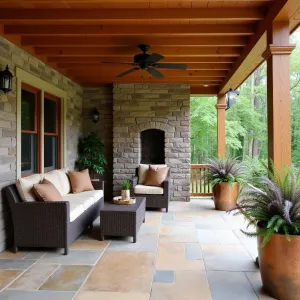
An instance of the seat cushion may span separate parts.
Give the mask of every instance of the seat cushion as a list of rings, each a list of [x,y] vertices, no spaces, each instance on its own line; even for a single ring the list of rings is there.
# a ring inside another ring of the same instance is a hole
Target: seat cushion
[[[80,193],[81,196],[82,194],[82,197],[93,197],[93,198],[95,201],[95,203],[100,200],[103,196],[103,191],[101,190],[96,190],[92,191],[88,191]]]
[[[16,183],[16,186],[19,194],[22,201],[27,202],[32,202],[36,201],[36,197],[33,190],[33,186],[34,184],[38,184],[42,181],[43,177],[39,174],[35,174],[30,176],[18,179]]]
[[[54,185],[49,181],[47,179],[43,179],[42,183],[36,184],[33,185],[33,190],[36,196],[39,201],[61,201],[63,200],[61,195]]]
[[[141,194],[158,195],[163,195],[164,191],[165,190],[161,187],[154,186],[136,185],[134,189],[134,193],[137,194]]]
[[[139,165],[138,174],[138,179],[139,177],[138,184],[140,185],[144,184],[146,179],[146,174],[149,168],[149,165],[147,164],[141,164]],[[156,168],[168,167],[165,165],[151,165],[154,166]]]
[[[80,216],[85,210],[84,205],[76,201],[69,201],[70,203],[70,222],[72,222]]]
[[[63,200],[65,201],[69,201],[71,203],[78,203],[83,205],[84,206],[84,210],[88,209],[91,206],[97,202],[98,201],[95,201],[94,197],[90,196],[89,197],[85,195],[86,196],[81,195],[82,193],[78,194],[70,194],[63,196]]]

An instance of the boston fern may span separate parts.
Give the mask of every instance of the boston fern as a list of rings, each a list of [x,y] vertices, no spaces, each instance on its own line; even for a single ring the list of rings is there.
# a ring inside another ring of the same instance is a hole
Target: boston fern
[[[81,139],[79,143],[79,157],[77,161],[77,164],[80,169],[89,169],[89,172],[94,179],[95,174],[104,174],[104,167],[107,163],[103,153],[103,148],[104,146],[102,142],[100,137],[95,132],[91,132],[89,135]]]
[[[243,215],[247,221],[249,226],[255,225],[257,229],[254,233],[243,231],[247,236],[263,236],[264,238],[261,247],[265,246],[271,238],[274,233],[284,234],[289,241],[290,239],[290,235],[300,235],[300,190],[299,171],[297,175],[293,170],[288,170],[280,173],[275,170],[273,175],[270,171],[269,177],[260,177],[261,187],[260,189],[252,188],[244,190],[239,197],[239,202],[234,210],[238,210],[237,213]]]
[[[212,186],[223,182],[227,182],[231,185],[235,182],[243,183],[245,179],[246,173],[246,166],[237,159],[231,159],[218,158],[214,159],[209,159],[207,165],[208,171],[207,178],[209,182],[211,182]]]

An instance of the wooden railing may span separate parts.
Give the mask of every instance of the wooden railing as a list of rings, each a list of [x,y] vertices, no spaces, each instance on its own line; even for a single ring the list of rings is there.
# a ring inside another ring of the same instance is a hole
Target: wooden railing
[[[208,181],[206,176],[208,172],[207,165],[203,164],[192,164],[191,167],[191,196],[212,196],[212,190],[211,185]]]

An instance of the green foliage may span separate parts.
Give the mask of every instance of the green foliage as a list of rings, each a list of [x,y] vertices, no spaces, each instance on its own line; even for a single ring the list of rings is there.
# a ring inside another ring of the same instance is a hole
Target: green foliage
[[[254,188],[243,190],[239,197],[239,202],[234,210],[238,213],[244,216],[247,221],[249,226],[253,225],[258,227],[255,232],[250,232],[242,231],[249,236],[264,236],[261,247],[264,247],[270,240],[274,233],[284,234],[289,241],[290,239],[290,235],[299,235],[300,231],[300,172],[295,173],[292,169],[287,169],[283,171],[276,170],[273,166],[273,172],[268,172],[269,177],[265,176],[258,178],[262,182],[260,189]]]
[[[77,162],[78,167],[81,169],[89,169],[90,175],[91,173],[94,178],[95,174],[104,174],[104,168],[107,162],[106,161],[103,152],[103,148],[104,146],[102,142],[100,137],[95,132],[91,132],[89,135],[79,140],[79,156]]]
[[[229,159],[218,158],[214,159],[208,159],[207,167],[208,171],[207,178],[209,183],[210,181],[213,186],[220,183],[225,182],[229,183],[230,185],[235,182],[244,183],[246,175],[246,166],[242,163],[236,159]]]
[[[129,190],[131,186],[131,182],[128,180],[124,180],[123,182],[122,180],[121,186],[121,190]]]

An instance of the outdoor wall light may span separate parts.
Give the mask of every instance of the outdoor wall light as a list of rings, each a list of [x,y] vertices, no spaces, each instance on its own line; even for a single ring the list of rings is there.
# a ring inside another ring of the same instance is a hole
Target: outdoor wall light
[[[12,77],[13,77],[12,73],[9,71],[8,64],[5,69],[6,70],[1,71],[0,74],[0,90],[1,90],[5,93],[7,93],[11,91],[12,89]]]
[[[100,115],[98,110],[96,109],[98,108],[94,108],[93,112],[92,113],[92,119],[93,123],[97,123],[99,120],[99,115]]]
[[[233,105],[236,103],[236,98],[239,94],[239,92],[231,88],[230,88],[228,92],[227,90],[226,97],[226,105],[227,105],[225,110],[227,110]]]

